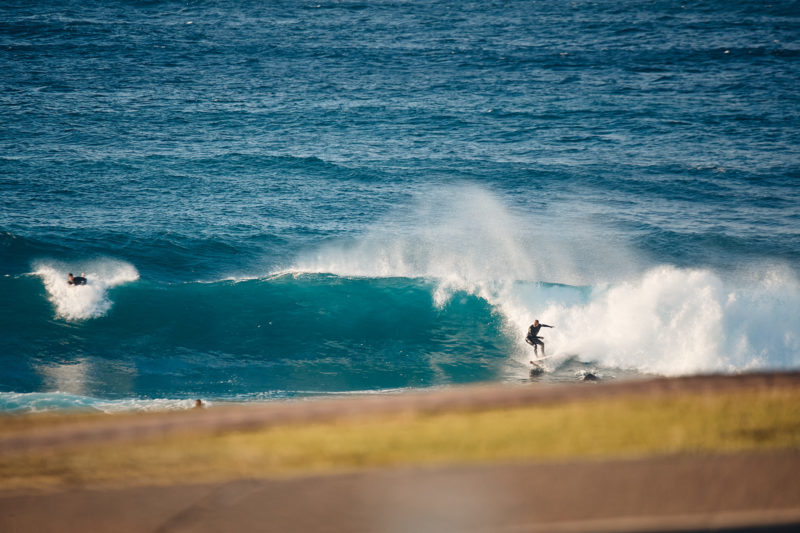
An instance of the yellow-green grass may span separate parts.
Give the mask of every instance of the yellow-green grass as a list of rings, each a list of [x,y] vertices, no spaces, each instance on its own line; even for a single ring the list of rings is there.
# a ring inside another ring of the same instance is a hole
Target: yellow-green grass
[[[787,388],[772,390],[656,396],[634,396],[509,409],[425,415],[392,415],[216,434],[185,434],[144,441],[86,445],[74,448],[8,453],[0,457],[0,489],[78,486],[113,486],[207,482],[248,477],[277,477],[338,472],[367,468],[578,459],[597,459],[668,454],[728,452],[762,449],[800,449],[800,390]]]

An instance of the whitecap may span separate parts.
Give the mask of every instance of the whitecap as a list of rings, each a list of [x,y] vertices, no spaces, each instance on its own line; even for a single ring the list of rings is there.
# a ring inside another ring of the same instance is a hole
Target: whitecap
[[[68,320],[80,320],[100,317],[106,314],[113,304],[108,295],[109,289],[125,283],[137,280],[139,275],[135,267],[127,262],[107,258],[88,262],[83,264],[66,263],[55,261],[38,261],[34,267],[34,274],[42,279],[50,301],[54,305],[56,317]],[[87,279],[87,284],[79,286],[74,286],[67,283],[67,276],[69,272],[82,273]]]

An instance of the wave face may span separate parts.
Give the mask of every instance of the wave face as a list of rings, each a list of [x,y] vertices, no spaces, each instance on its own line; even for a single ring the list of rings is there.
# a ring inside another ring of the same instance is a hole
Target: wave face
[[[41,297],[36,303],[21,297],[19,307],[7,313],[8,327],[20,329],[3,352],[9,366],[3,388],[19,391],[42,388],[86,396],[139,395],[168,398],[177,391],[188,396],[231,398],[241,395],[322,393],[392,389],[495,379],[506,362],[509,344],[499,330],[500,320],[485,301],[465,294],[438,308],[431,300],[431,284],[422,280],[382,278],[366,279],[311,274],[277,276],[263,279],[167,285],[139,282],[109,290],[114,304],[102,317],[79,320],[53,320],[51,305]],[[21,293],[37,289],[30,278],[1,280],[7,292]]]
[[[334,241],[298,257],[291,268],[264,277],[171,283],[140,279],[133,264],[104,258],[77,266],[41,260],[33,274],[0,279],[2,292],[13,297],[3,316],[5,373],[0,387],[14,392],[0,406],[28,405],[29,410],[62,404],[106,410],[185,404],[184,398],[200,397],[220,401],[258,401],[310,395],[394,390],[462,383],[527,379],[532,350],[522,339],[534,318],[555,327],[541,330],[550,358],[542,365],[548,370],[539,381],[576,381],[587,372],[613,379],[638,376],[800,368],[800,284],[791,269],[776,265],[730,271],[648,264],[624,246],[574,247],[574,241],[590,231],[581,223],[538,218],[535,232],[523,231],[530,217],[509,207],[500,197],[478,186],[430,190],[408,205],[399,207],[361,238]],[[90,283],[84,287],[69,287],[60,273],[85,267]],[[66,396],[39,396],[52,391]]]
[[[444,306],[457,294],[468,294],[485,301],[500,320],[502,333],[515,347],[513,357],[523,364],[530,354],[522,339],[535,317],[557,328],[541,330],[553,354],[599,364],[606,368],[627,369],[643,374],[674,375],[714,372],[733,372],[757,369],[794,369],[800,367],[800,285],[794,272],[780,263],[751,263],[745,268],[720,272],[707,268],[683,268],[639,259],[629,244],[585,237],[597,234],[599,228],[540,217],[530,231],[531,216],[515,215],[498,197],[482,189],[466,187],[425,201],[400,217],[416,221],[403,233],[397,220],[367,234],[360,242],[331,245],[298,262],[300,270],[369,277],[400,276],[432,280],[433,305]]]

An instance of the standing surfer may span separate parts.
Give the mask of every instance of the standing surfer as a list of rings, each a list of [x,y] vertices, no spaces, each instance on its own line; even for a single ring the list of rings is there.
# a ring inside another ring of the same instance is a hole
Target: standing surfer
[[[536,319],[529,329],[526,338],[526,342],[534,347],[534,353],[538,355],[538,346],[541,345],[542,349],[542,357],[545,357],[545,346],[541,339],[544,338],[538,336],[539,330],[543,327],[552,328],[553,326],[548,325],[539,323],[538,319]]]

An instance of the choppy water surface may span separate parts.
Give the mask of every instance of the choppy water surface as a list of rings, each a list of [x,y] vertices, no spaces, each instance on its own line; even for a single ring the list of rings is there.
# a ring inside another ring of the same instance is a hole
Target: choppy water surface
[[[800,91],[800,5],[796,2],[322,2],[108,2],[98,6],[68,1],[0,4],[0,380],[0,410],[36,410],[75,406],[106,410],[189,407],[193,398],[247,402],[355,392],[382,392],[486,381],[579,381],[588,371],[603,379],[767,369],[794,370],[800,368]],[[525,331],[534,318],[557,327],[543,330],[549,355],[545,373],[530,379]],[[66,286],[66,272],[86,273],[88,286]]]

